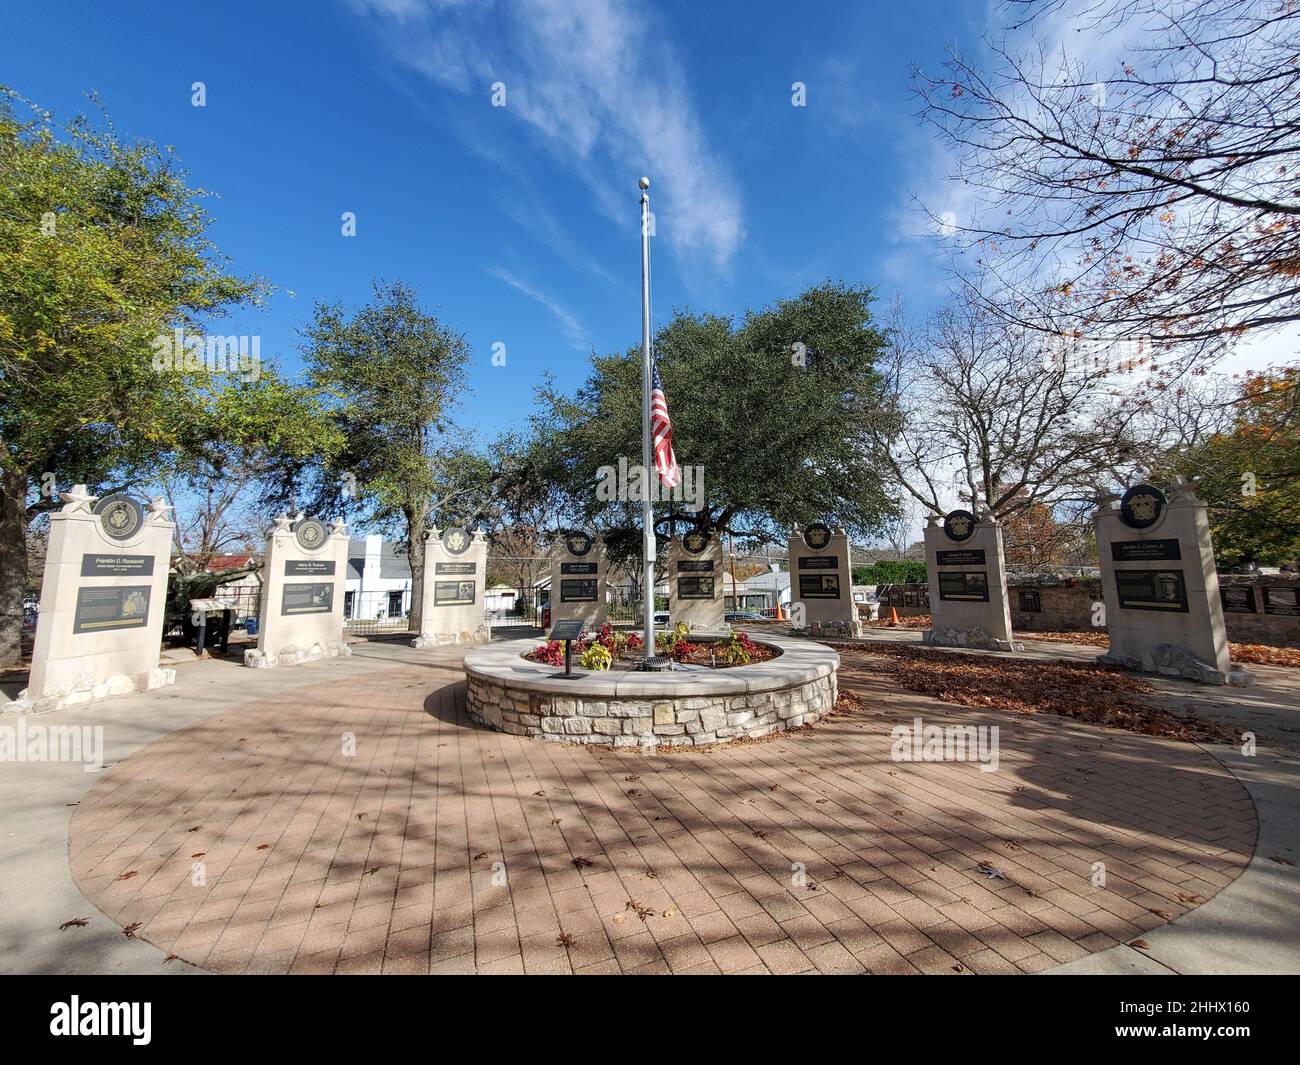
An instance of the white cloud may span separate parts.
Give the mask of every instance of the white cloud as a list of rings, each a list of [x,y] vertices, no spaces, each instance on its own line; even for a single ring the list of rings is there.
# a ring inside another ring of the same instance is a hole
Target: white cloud
[[[581,352],[590,352],[592,345],[589,335],[580,322],[554,299],[503,268],[495,267],[488,272],[544,307],[558,322],[572,346]]]
[[[507,115],[523,121],[533,137],[586,184],[598,208],[619,223],[636,229],[636,181],[643,171],[651,175],[657,235],[685,254],[705,254],[714,268],[725,269],[745,236],[736,184],[703,130],[684,74],[659,19],[648,12],[608,0],[513,0],[470,4],[447,0],[351,0],[353,8],[375,22],[399,62],[434,82],[466,95],[465,105],[483,108],[479,128],[501,114],[490,107],[490,85],[500,80],[507,88]],[[518,125],[503,127],[506,136],[516,136]]]

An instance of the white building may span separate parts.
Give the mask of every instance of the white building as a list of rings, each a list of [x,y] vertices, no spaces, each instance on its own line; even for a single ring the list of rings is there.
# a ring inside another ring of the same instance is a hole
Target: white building
[[[363,540],[353,540],[349,543],[347,580],[345,586],[344,616],[346,620],[374,622],[405,618],[410,611],[412,582],[409,561],[405,552],[405,546],[386,542],[380,534],[370,534]]]

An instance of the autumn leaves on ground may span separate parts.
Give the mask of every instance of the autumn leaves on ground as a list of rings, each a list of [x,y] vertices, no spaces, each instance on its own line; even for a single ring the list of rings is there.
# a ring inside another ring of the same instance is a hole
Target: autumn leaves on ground
[[[1155,691],[1147,681],[1116,667],[1063,661],[1047,662],[948,652],[895,643],[871,643],[864,645],[835,644],[849,670],[857,667],[869,674],[891,678],[903,688],[952,703],[1004,710],[1022,714],[1048,713],[1106,727],[1194,742],[1232,742],[1236,737],[1231,729],[1188,712],[1175,715],[1141,697]],[[847,678],[841,670],[842,686]]]

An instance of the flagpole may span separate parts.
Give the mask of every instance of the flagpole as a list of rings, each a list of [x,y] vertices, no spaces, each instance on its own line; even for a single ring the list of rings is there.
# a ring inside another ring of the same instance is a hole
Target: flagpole
[[[638,183],[641,190],[642,297],[642,331],[643,439],[642,443],[643,497],[642,506],[643,544],[644,661],[647,666],[655,656],[654,622],[655,588],[654,572],[656,551],[651,494],[651,478],[656,476],[652,455],[651,430],[651,406],[652,372],[650,328],[649,195],[649,177],[642,177]]]

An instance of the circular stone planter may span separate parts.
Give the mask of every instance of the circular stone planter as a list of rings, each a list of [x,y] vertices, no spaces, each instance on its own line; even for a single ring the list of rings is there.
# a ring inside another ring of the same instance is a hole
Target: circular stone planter
[[[557,677],[558,667],[528,661],[521,656],[539,643],[532,639],[508,641],[468,651],[464,660],[467,710],[472,718],[496,730],[554,741],[622,746],[680,746],[716,744],[740,737],[756,737],[814,722],[835,706],[839,655],[829,647],[806,641],[764,636],[759,642],[778,648],[782,654],[765,662],[714,670],[650,672],[609,671],[597,672],[576,671],[571,678]]]

